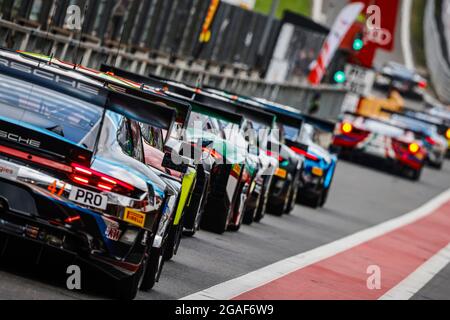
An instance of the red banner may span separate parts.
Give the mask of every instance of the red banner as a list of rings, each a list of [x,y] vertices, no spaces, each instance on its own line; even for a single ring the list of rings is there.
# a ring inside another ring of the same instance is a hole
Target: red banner
[[[366,27],[365,37],[367,42],[378,48],[390,51],[393,50],[395,43],[395,37],[397,25],[397,20],[399,5],[399,0],[350,0],[353,2],[360,2],[365,4],[365,8],[364,11],[366,15],[365,17]]]
[[[377,49],[381,49],[389,51],[393,51],[395,44],[395,38],[397,26],[397,19],[399,7],[399,0],[350,0],[353,2],[361,2],[365,4],[364,17],[359,21],[364,24],[364,28],[360,26],[355,26],[355,29],[363,29],[364,35],[364,46],[361,51],[354,53],[350,62],[370,68],[372,67],[374,59]]]

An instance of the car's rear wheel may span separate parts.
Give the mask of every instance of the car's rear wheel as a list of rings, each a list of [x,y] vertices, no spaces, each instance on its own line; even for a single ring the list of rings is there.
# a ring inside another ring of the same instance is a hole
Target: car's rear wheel
[[[297,204],[298,193],[298,189],[299,189],[298,185],[296,185],[292,188],[291,189],[291,194],[290,196],[288,205],[285,211],[285,214],[290,214],[295,208],[296,202]]]
[[[256,212],[257,208],[252,208],[250,209],[246,209],[244,213],[243,222],[243,224],[248,225],[252,225],[255,220]]]
[[[164,256],[165,261],[168,261],[172,259],[177,253],[181,242],[183,231],[183,227],[184,215],[180,220],[178,226],[172,225],[171,230],[168,237],[167,247],[165,251]]]
[[[291,183],[287,191],[283,200],[276,204],[274,204],[270,205],[270,209],[269,213],[276,216],[281,216],[286,212],[289,202],[290,196],[292,189],[292,183]]]
[[[213,198],[209,198],[207,206],[201,221],[201,229],[212,232],[218,234],[223,234],[227,229],[228,221],[230,213],[232,209],[230,204],[223,198],[221,199]]]
[[[117,280],[116,287],[116,292],[115,297],[120,300],[131,300],[135,299],[139,290],[139,283],[142,278],[145,267],[145,263],[142,264],[138,271],[133,275],[123,279]]]
[[[403,171],[403,175],[407,178],[411,179],[413,181],[419,181],[421,177],[423,169],[423,168],[418,169],[406,168]]]
[[[163,267],[165,261],[164,256],[166,245],[164,244],[159,248],[151,248],[148,260],[139,288],[144,291],[148,291],[152,289],[159,280]]]

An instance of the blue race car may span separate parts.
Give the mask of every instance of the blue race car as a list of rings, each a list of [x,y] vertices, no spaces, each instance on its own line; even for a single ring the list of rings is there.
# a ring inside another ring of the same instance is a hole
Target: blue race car
[[[256,100],[265,106],[263,107],[268,111],[276,115],[280,131],[281,131],[287,145],[296,153],[305,157],[304,168],[301,175],[301,183],[299,187],[297,201],[298,203],[308,205],[314,208],[323,207],[327,200],[334,176],[337,163],[337,156],[332,154],[328,151],[333,140],[335,124],[332,122],[301,114],[298,110],[261,99]]]
[[[158,279],[162,268],[167,226],[174,212],[177,198],[176,190],[162,179],[144,163],[140,123],[170,130],[174,126],[175,110],[104,87],[103,83],[86,78],[72,70],[65,70],[27,58],[13,52],[0,50],[0,248],[0,259],[16,261],[18,257],[31,268],[48,263],[55,269],[54,276],[65,275],[67,266],[74,265],[97,274],[112,286],[111,293],[118,298],[133,299],[139,289],[150,289]],[[83,277],[83,287],[99,280]]]

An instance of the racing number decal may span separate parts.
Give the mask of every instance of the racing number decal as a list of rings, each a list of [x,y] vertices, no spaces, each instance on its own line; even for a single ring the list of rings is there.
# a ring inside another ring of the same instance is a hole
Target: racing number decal
[[[53,183],[48,186],[48,189],[50,193],[59,197],[61,197],[65,190],[66,184],[61,182],[62,186],[58,191],[58,182],[56,179]]]

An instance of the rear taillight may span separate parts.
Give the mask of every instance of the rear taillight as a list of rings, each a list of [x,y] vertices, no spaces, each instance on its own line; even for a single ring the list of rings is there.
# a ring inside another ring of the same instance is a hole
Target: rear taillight
[[[72,224],[73,223],[81,220],[81,216],[77,215],[76,216],[72,216],[65,219],[64,222],[68,224]]]
[[[343,133],[348,134],[352,132],[353,130],[353,125],[349,123],[343,123],[341,127],[341,129]]]
[[[32,162],[38,165],[43,166],[61,171],[68,173],[73,172],[71,167],[61,163],[41,157],[37,156],[15,149],[9,148],[4,146],[0,146],[0,153],[1,153],[27,161]]]
[[[320,159],[314,155],[307,152],[299,148],[293,147],[290,148],[296,153],[303,156],[307,159],[313,161],[317,161]]]
[[[436,141],[432,138],[430,137],[426,137],[425,140],[428,144],[432,145],[436,145]]]
[[[418,84],[419,87],[423,89],[426,89],[427,87],[427,82],[425,81],[420,81]]]
[[[408,148],[409,152],[413,154],[417,154],[420,150],[420,146],[416,143],[412,143],[410,144],[409,144]]]
[[[203,147],[202,150],[203,152],[208,153],[214,158],[217,159],[222,159],[222,157],[216,150],[207,148],[205,147]]]
[[[135,191],[135,188],[129,184],[96,171],[85,167],[78,164],[72,164],[72,174],[70,175],[70,179],[77,184],[88,185],[104,191],[112,192],[125,195],[129,195]]]

